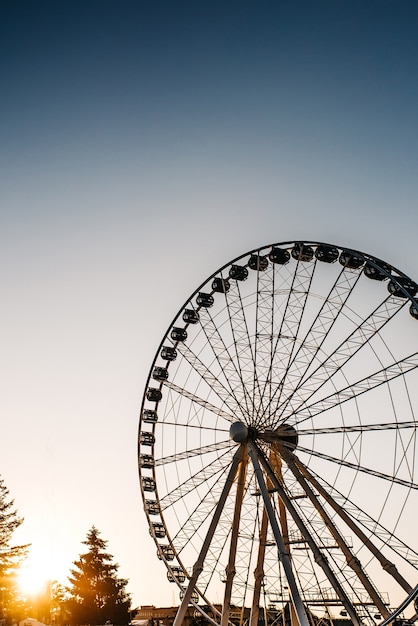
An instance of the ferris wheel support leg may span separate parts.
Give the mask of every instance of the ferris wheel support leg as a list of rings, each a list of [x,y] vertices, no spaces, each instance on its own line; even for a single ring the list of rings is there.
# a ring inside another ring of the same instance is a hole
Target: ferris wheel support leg
[[[300,626],[310,626],[308,618],[298,590],[289,555],[286,549],[273,508],[260,464],[258,449],[253,442],[249,441],[249,454],[253,464],[256,477],[263,499],[264,504],[278,549],[279,559],[282,563],[289,586],[292,600]]]
[[[380,563],[383,570],[393,577],[403,590],[409,594],[413,592],[413,588],[403,576],[399,572],[395,564],[388,560],[373,543],[368,537],[345,511],[341,505],[337,503],[334,499],[315,478],[297,456],[293,455],[293,459],[297,468],[310,483],[322,496],[325,500],[335,511],[340,517],[377,559]]]
[[[241,445],[234,455],[231,466],[218,502],[210,525],[198,557],[193,567],[193,572],[191,576],[184,596],[173,623],[173,626],[181,626],[183,622],[190,600],[199,576],[203,569],[203,564],[212,540],[223,509],[236,475],[238,467],[243,457],[243,446]]]
[[[265,554],[267,533],[268,523],[268,519],[266,509],[263,509],[259,540],[259,547],[256,568],[254,572],[254,588],[251,611],[250,618],[250,626],[258,626],[259,606],[261,593],[261,589],[264,576],[263,566]]]
[[[246,444],[242,444],[242,457],[239,469],[233,521],[229,557],[226,573],[226,580],[222,613],[221,622],[221,626],[227,626],[229,619],[233,580],[236,572],[235,566],[241,511],[244,493],[246,472],[248,459],[247,448]]]
[[[280,446],[280,453],[305,493],[323,520],[326,526],[344,555],[349,566],[355,573],[357,577],[369,595],[378,610],[384,618],[388,617],[390,613],[380,595],[363,569],[359,560],[352,552],[344,539],[315,495],[307,480],[298,469],[294,461],[294,455],[283,446]]]
[[[263,454],[253,442],[251,447],[254,447],[268,477],[274,486],[280,498],[289,512],[307,544],[312,551],[315,560],[323,570],[334,590],[338,596],[355,626],[361,626],[361,621],[353,605],[345,591],[342,587],[333,571],[329,565],[327,559],[318,547],[308,529],[289,498]]]

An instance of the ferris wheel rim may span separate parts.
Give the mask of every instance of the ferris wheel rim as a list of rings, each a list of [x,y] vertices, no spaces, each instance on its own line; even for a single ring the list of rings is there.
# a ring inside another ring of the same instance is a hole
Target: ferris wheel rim
[[[182,306],[170,325],[161,342],[151,366],[146,385],[147,390],[152,380],[152,374],[160,353],[174,325],[184,310],[207,284],[218,275],[245,257],[260,253],[271,248],[278,247],[287,249],[296,245],[319,246],[332,246],[338,249],[339,255],[344,251],[350,252],[362,256],[365,263],[368,262],[374,267],[385,274],[385,279],[395,280],[399,277],[409,280],[408,276],[394,267],[371,255],[348,248],[320,242],[302,241],[295,241],[291,242],[282,242],[256,248],[239,256],[227,263],[217,270],[197,288]],[[404,292],[405,300],[407,300],[413,305],[417,306],[417,302],[414,296],[407,292],[404,284],[399,284],[400,290]],[[144,393],[141,409],[141,417],[139,427],[141,435],[142,420],[142,416],[146,402],[146,393]],[[187,575],[187,568],[182,562],[181,555],[176,553],[175,557],[180,566]],[[172,568],[166,554],[160,554],[161,557],[170,573]],[[160,511],[160,516],[170,543],[171,539],[169,534],[169,530],[166,526],[163,513]],[[154,490],[156,502],[160,502],[158,491],[158,485],[156,485]],[[146,495],[141,486],[144,505],[146,501]],[[202,597],[207,604],[210,604],[204,594]],[[165,382],[161,381],[160,388],[164,388]],[[147,512],[148,522],[152,524],[151,519]],[[154,535],[154,540],[158,547],[157,539]],[[167,368],[168,370],[171,362],[167,362]],[[228,445],[224,447],[228,450]]]

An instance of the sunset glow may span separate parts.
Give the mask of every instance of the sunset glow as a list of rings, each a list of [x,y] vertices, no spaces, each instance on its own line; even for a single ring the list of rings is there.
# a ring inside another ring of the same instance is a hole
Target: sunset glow
[[[51,576],[47,567],[40,563],[34,563],[22,567],[19,576],[19,587],[22,593],[27,596],[36,596],[46,591],[49,581],[51,580]]]
[[[18,583],[20,589],[23,594],[30,597],[35,596],[46,592],[50,582],[57,579],[53,572],[54,568],[54,564],[47,554],[40,552],[34,551],[31,552],[19,571]]]

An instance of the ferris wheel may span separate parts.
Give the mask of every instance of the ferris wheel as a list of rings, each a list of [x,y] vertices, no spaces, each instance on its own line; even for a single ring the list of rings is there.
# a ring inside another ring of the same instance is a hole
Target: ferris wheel
[[[179,588],[181,603],[174,626],[181,624],[189,603],[208,621],[223,626],[231,622],[256,626],[260,618],[272,624],[287,610],[294,625],[305,626],[346,616],[356,625],[386,624],[402,618],[415,623],[418,563],[416,522],[417,506],[418,310],[417,285],[398,269],[368,254],[324,243],[300,241],[273,244],[250,251],[221,267],[195,290],[171,322],[152,363],[142,403],[139,430],[139,474],[144,507],[159,558],[166,564],[168,580]]]

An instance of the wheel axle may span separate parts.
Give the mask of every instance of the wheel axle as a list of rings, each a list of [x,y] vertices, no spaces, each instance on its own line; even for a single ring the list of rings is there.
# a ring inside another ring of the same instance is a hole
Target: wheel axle
[[[280,443],[290,450],[294,450],[297,446],[298,442],[298,434],[295,428],[290,425],[283,425],[276,429],[277,430],[268,429],[261,431],[252,427],[247,427],[243,421],[237,421],[232,424],[230,428],[230,436],[233,441],[237,443],[242,443],[248,440],[254,440],[259,439],[267,443]]]

